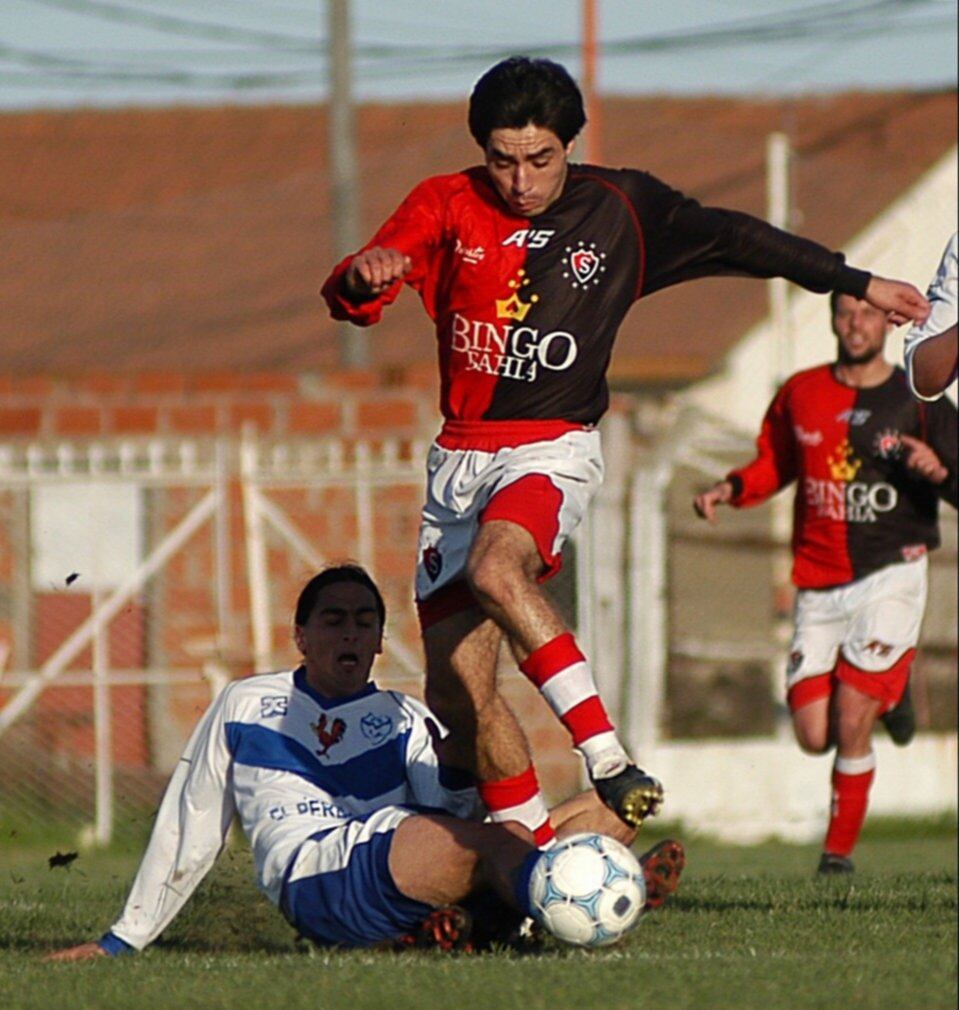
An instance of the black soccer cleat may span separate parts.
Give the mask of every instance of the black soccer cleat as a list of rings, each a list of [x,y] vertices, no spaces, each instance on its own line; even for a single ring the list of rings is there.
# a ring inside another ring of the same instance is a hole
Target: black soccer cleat
[[[535,921],[508,905],[490,888],[480,888],[472,892],[463,900],[462,907],[472,919],[472,930],[471,941],[474,951],[481,952],[507,949],[519,952],[534,952],[543,946],[545,932]]]
[[[647,817],[655,816],[659,812],[664,796],[662,784],[655,778],[633,764],[628,764],[622,771],[611,777],[592,780],[592,784],[603,803],[617,814],[623,822],[635,828],[639,828]]]
[[[916,731],[916,718],[915,711],[912,701],[909,682],[907,681],[905,689],[902,696],[896,705],[881,716],[880,719],[893,742],[899,746],[906,746],[913,738]]]
[[[658,843],[638,858],[643,870],[646,889],[646,900],[644,912],[660,907],[678,888],[680,876],[685,865],[685,853],[682,844],[676,840],[668,839]]]
[[[854,864],[850,858],[828,852],[824,852],[821,857],[817,870],[817,874],[821,876],[840,875],[846,875],[854,873]]]

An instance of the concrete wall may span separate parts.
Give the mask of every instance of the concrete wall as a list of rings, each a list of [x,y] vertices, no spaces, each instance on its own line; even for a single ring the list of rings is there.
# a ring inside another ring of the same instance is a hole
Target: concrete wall
[[[662,744],[649,758],[649,765],[666,785],[667,796],[662,815],[665,819],[682,821],[684,828],[739,843],[752,843],[775,837],[797,842],[821,839],[826,829],[830,797],[831,755],[815,757],[803,754],[792,740],[755,739],[735,741],[674,742]],[[879,764],[870,799],[869,814],[910,817],[937,816],[957,810],[957,735],[951,734],[919,734],[908,747],[898,748],[880,735],[873,742]]]
[[[682,394],[682,398],[748,432],[756,430],[772,395],[777,361],[784,361],[786,375],[831,359],[835,356],[835,339],[830,331],[828,301],[822,296],[791,287],[786,353],[780,357],[771,321],[767,320],[747,333],[733,349],[716,375],[694,385]],[[949,237],[955,229],[959,205],[957,149],[953,150],[844,249],[850,264],[882,276],[908,280],[924,291],[933,275]],[[893,361],[901,364],[904,329],[894,331],[887,344],[887,356]]]

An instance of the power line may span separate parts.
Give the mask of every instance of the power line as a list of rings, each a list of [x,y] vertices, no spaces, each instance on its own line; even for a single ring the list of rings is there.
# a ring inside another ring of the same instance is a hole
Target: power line
[[[208,60],[209,51],[173,53],[130,51],[119,64],[104,66],[100,59],[61,54],[0,45],[0,58],[35,68],[48,78],[83,79],[91,83],[121,82],[216,86],[241,90],[324,83],[327,54],[317,45],[304,43],[298,36],[247,29],[136,10],[115,2],[100,0],[81,4],[76,0],[33,0],[47,6],[90,15],[162,25],[167,32],[235,44],[255,45],[256,49],[220,50],[218,58],[240,60],[281,54],[287,58],[295,54],[308,61],[316,60],[316,67],[254,71],[245,70],[205,72],[181,66],[145,68],[142,61],[170,56],[180,62],[198,58]],[[613,40],[604,44],[604,55],[613,56],[787,42],[811,37],[822,38],[823,32],[849,40],[889,31],[888,19],[876,15],[892,15],[906,8],[944,6],[931,0],[871,0],[853,6],[843,2],[829,2],[785,11],[782,16],[740,19],[712,27]],[[354,57],[364,79],[425,77],[495,60],[509,53],[503,48],[450,45],[440,47],[389,43],[363,43],[355,46]],[[914,18],[898,27],[900,31],[922,31],[954,26],[955,16],[935,14],[920,21]],[[579,44],[563,43],[523,48],[530,56],[547,55],[560,59],[578,56]]]
[[[606,55],[737,45],[746,42],[791,40],[833,29],[872,26],[878,31],[885,30],[875,20],[878,15],[915,8],[945,6],[934,0],[866,0],[857,4],[831,0],[824,3],[790,9],[775,17],[766,15],[736,19],[713,26],[608,40],[601,44]],[[77,14],[149,27],[185,38],[202,38],[227,43],[240,43],[290,52],[316,52],[321,39],[319,33],[315,42],[304,42],[302,36],[248,28],[138,9],[110,0],[32,0],[39,4]],[[463,59],[479,59],[497,55],[509,47],[499,46],[429,45],[386,42],[359,42],[354,47],[354,56],[362,58],[407,58],[432,63]],[[580,43],[562,41],[519,47],[531,55],[577,53]],[[945,13],[927,24],[937,27],[955,23],[955,16]]]
[[[106,0],[32,0],[37,4],[85,16],[147,27],[157,31],[189,38],[203,38],[226,42],[242,43],[296,50],[317,46],[319,39],[307,44],[301,35],[293,35],[267,30],[243,28],[218,22],[211,22],[139,9]]]
[[[70,81],[83,81],[95,83],[148,83],[214,86],[232,88],[239,90],[310,83],[315,85],[323,82],[322,76],[315,71],[216,72],[207,74],[173,68],[147,70],[120,65],[108,69],[80,58],[53,56],[44,53],[0,45],[0,59],[22,64],[40,71],[47,77]],[[0,71],[13,83],[19,83],[25,75],[11,75],[5,71]]]

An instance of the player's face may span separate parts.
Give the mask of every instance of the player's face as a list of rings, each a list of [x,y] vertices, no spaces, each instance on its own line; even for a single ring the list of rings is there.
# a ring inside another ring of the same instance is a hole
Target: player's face
[[[513,213],[520,216],[530,217],[543,213],[559,196],[565,182],[568,158],[573,148],[573,142],[565,146],[552,130],[529,124],[521,128],[500,128],[492,131],[485,147],[486,166],[494,188]]]
[[[844,364],[865,364],[882,354],[889,326],[886,313],[864,301],[843,294],[838,300],[832,321],[833,329],[839,343],[839,360]]]
[[[360,691],[368,680],[375,656],[381,652],[382,630],[374,596],[366,586],[350,582],[340,582],[326,586],[320,591],[313,610],[305,624],[295,626],[295,643],[303,655],[309,684],[326,697],[346,696]]]

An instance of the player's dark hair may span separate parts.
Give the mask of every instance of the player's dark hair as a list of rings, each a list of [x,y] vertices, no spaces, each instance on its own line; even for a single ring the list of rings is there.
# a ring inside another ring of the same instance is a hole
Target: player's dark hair
[[[484,148],[492,130],[506,128],[521,128],[530,124],[550,130],[566,145],[579,133],[586,121],[581,91],[564,67],[547,59],[513,56],[493,66],[477,82],[470,98],[468,119],[470,132],[479,145]]]
[[[294,621],[298,627],[306,624],[316,605],[317,598],[322,590],[329,585],[344,582],[352,582],[366,587],[373,595],[381,629],[385,626],[386,607],[379,589],[369,574],[359,565],[345,563],[328,567],[310,579],[301,592],[296,605]]]
[[[830,293],[829,297],[830,317],[831,319],[835,317],[838,309],[839,300],[843,293],[835,290]]]

